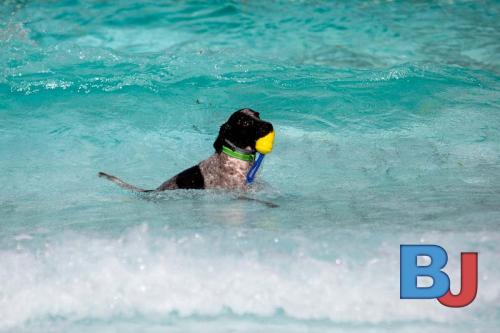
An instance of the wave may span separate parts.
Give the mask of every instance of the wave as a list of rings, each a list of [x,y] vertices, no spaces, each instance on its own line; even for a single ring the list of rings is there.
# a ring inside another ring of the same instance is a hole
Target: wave
[[[336,255],[329,257],[315,256],[311,240],[295,239],[302,245],[291,251],[282,251],[281,247],[294,239],[285,236],[256,248],[249,248],[242,252],[241,243],[247,237],[240,234],[230,245],[224,244],[212,233],[191,232],[182,236],[170,234],[168,230],[154,231],[143,225],[111,238],[68,232],[42,240],[29,235],[16,235],[16,249],[4,249],[0,251],[0,329],[10,329],[36,322],[58,319],[73,322],[84,320],[110,320],[114,318],[127,318],[210,317],[222,317],[230,313],[236,316],[253,316],[267,318],[282,314],[288,320],[325,320],[336,323],[380,324],[422,321],[438,323],[464,323],[474,318],[490,315],[500,299],[499,270],[488,265],[497,261],[499,255],[488,246],[498,241],[500,236],[495,233],[475,233],[467,235],[448,233],[422,233],[420,241],[431,242],[439,239],[450,253],[450,268],[452,283],[456,281],[458,250],[457,240],[474,239],[475,244],[480,246],[481,266],[489,269],[480,269],[480,286],[478,300],[469,308],[451,312],[433,300],[399,301],[398,242],[409,236],[398,236],[397,240],[377,244],[375,248],[361,247],[359,252],[345,243],[335,244]]]

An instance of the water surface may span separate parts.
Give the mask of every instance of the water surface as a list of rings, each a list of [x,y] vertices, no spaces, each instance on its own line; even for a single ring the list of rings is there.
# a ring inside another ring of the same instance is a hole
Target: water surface
[[[500,325],[500,231],[500,4],[492,1],[387,2],[383,1],[324,2],[282,1],[142,2],[72,1],[54,2],[6,1],[0,9],[0,331],[35,332],[166,332],[212,331],[257,332],[387,332],[491,332]],[[218,192],[174,191],[145,200],[95,176],[102,169],[144,188],[154,188],[174,174],[209,156],[219,127],[233,111],[250,106],[275,125],[277,135],[274,152],[267,157],[252,195],[280,205],[274,210],[257,203],[235,200],[232,194]],[[399,300],[399,245],[403,243],[437,243],[448,249],[452,290],[458,289],[459,251],[480,251],[479,292],[475,303],[463,309],[446,309],[433,300]]]

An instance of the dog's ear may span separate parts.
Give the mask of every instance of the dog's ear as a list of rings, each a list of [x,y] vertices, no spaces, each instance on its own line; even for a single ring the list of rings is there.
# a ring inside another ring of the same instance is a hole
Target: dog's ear
[[[213,145],[216,152],[219,153],[222,151],[222,147],[224,143],[226,133],[230,126],[228,123],[224,123],[220,128],[220,130],[218,136],[215,141]]]

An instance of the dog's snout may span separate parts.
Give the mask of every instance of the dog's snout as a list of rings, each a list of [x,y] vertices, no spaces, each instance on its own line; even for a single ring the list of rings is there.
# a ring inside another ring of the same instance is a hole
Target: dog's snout
[[[262,121],[261,124],[258,129],[258,137],[262,137],[268,134],[274,130],[272,125],[271,123]]]

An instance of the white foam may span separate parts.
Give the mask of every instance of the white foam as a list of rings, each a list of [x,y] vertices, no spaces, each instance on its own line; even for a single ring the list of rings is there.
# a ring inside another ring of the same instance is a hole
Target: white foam
[[[466,310],[451,311],[432,300],[399,300],[399,243],[381,245],[369,251],[370,256],[356,262],[340,256],[329,260],[318,259],[303,249],[291,252],[275,251],[270,247],[264,256],[256,250],[243,253],[221,249],[217,242],[197,232],[185,237],[161,237],[144,227],[131,231],[123,237],[117,238],[94,237],[76,234],[66,235],[65,239],[30,249],[4,250],[0,251],[0,329],[20,327],[30,321],[56,317],[71,320],[88,319],[107,320],[117,316],[121,318],[139,315],[147,317],[166,316],[174,312],[182,317],[196,315],[217,316],[230,311],[237,315],[249,314],[266,317],[272,316],[278,311],[283,311],[286,316],[300,320],[324,319],[337,322],[376,323],[426,320],[433,322],[460,322],[499,303],[498,269],[482,269],[478,300]],[[481,261],[486,264],[495,262],[497,256],[490,251],[483,251]],[[452,280],[457,271],[455,263],[451,262]],[[425,238],[432,241],[443,237],[439,234]],[[447,236],[450,244],[456,236]],[[350,249],[357,251],[354,244]]]

